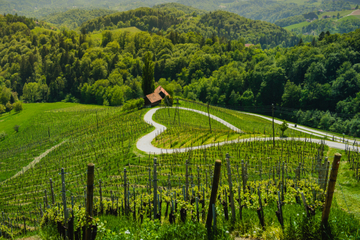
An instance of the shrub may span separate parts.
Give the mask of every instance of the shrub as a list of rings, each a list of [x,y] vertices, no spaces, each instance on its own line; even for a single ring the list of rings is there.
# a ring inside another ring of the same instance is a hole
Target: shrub
[[[173,99],[170,95],[166,95],[168,96],[164,96],[166,97],[161,101],[162,105],[167,106],[173,106]]]
[[[15,125],[14,128],[15,132],[18,132],[20,127],[19,125]]]
[[[129,111],[141,109],[144,105],[145,102],[143,98],[139,98],[141,99],[133,99],[126,102],[123,106],[123,110],[125,111]]]
[[[5,107],[6,107],[6,112],[10,112],[13,108],[13,105],[9,102],[8,102]]]
[[[61,101],[64,102],[79,103],[79,100],[71,94],[67,94],[63,100]]]
[[[6,107],[2,104],[0,104],[0,114],[4,113],[5,111],[6,113]]]
[[[282,124],[281,124],[279,128],[281,131],[281,136],[284,137],[284,133],[288,128],[288,123],[284,120]]]
[[[0,141],[3,141],[7,136],[6,132],[0,132]]]
[[[15,102],[13,105],[13,109],[14,107],[15,112],[17,112],[17,113],[22,111],[23,109],[22,103],[19,101]]]

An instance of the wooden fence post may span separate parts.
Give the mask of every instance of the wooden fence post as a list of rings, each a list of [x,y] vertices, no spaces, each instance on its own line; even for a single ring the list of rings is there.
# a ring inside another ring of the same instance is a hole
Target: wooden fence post
[[[90,225],[93,214],[93,198],[94,178],[94,169],[95,165],[93,163],[89,163],[91,164],[88,164],[87,178],[87,193],[86,210],[86,214],[88,223]],[[91,240],[92,238],[92,226],[88,226],[85,232],[85,240]]]
[[[219,183],[221,166],[221,160],[216,160],[215,164],[214,175],[213,179],[212,188],[209,205],[207,217],[206,225],[208,232],[209,234],[211,230],[211,224],[213,217],[213,205],[215,205],[217,194],[218,187]]]
[[[330,175],[330,180],[328,185],[327,192],[325,200],[325,206],[323,210],[322,217],[322,223],[325,225],[327,225],[328,220],[334,192],[337,176],[340,162],[341,158],[341,154],[337,153],[334,158]]]

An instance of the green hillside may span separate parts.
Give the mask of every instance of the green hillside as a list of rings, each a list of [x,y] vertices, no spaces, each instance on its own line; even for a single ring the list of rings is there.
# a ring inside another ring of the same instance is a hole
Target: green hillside
[[[185,11],[186,7],[184,5],[191,7],[199,10],[193,10],[198,13],[204,10],[208,11],[223,10],[229,11],[250,19],[267,21],[273,23],[278,20],[318,10],[319,9],[337,11],[348,9],[356,6],[356,1],[340,0],[335,1],[329,0],[297,1],[299,0],[264,0],[242,1],[204,0],[197,0],[193,1],[187,0],[177,0],[176,3],[169,3],[172,1],[149,0],[135,1],[123,0],[117,1],[113,0],[97,1],[92,0],[88,1],[81,0],[61,1],[39,0],[0,0],[0,8],[6,13],[25,15],[29,17],[35,17],[39,18],[54,13],[56,14],[70,10],[77,9],[87,9],[85,10],[102,9],[120,11],[125,11],[142,7],[152,7],[156,5],[163,6],[164,3],[167,7],[181,9]]]
[[[157,32],[161,30],[169,32],[187,33],[191,32],[195,32],[199,33],[208,39],[214,35],[220,37],[224,37],[229,40],[243,39],[247,42],[255,44],[261,43],[263,48],[274,47],[281,44],[284,46],[292,46],[298,43],[299,39],[298,37],[275,25],[261,21],[256,21],[244,18],[232,13],[221,11],[217,11],[196,16],[193,16],[182,11],[167,8],[159,10],[147,8],[142,8],[125,12],[116,13],[102,17],[97,18],[84,23],[81,27],[85,29],[89,32],[102,29],[115,29],[118,27],[128,27],[133,26],[145,31]]]
[[[70,29],[74,29],[78,27],[84,22],[97,17],[106,15],[116,12],[112,10],[98,9],[91,10],[79,9],[73,9],[65,12],[56,13],[50,14],[41,18],[41,20],[54,24],[58,26],[66,27]]]
[[[356,10],[345,10],[341,11],[314,12],[309,14],[299,15],[279,20],[275,24],[293,32],[299,34],[309,35],[313,35],[317,36],[322,32],[326,32],[328,31],[333,34],[336,33],[347,33],[355,30],[360,27],[360,19],[359,15],[352,15],[353,13],[356,14]]]
[[[153,8],[162,9],[160,10],[168,9],[172,9],[172,11],[176,10],[184,12],[186,14],[193,14],[194,12],[197,14],[203,14],[207,12],[207,11],[196,8],[189,6],[173,2],[169,3],[167,3],[155,5]]]

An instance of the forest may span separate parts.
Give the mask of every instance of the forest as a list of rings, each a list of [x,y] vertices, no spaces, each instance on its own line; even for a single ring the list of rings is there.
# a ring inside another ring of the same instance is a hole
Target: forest
[[[351,135],[359,136],[360,122],[358,114],[360,107],[360,30],[345,34],[322,33],[319,38],[305,44],[301,38],[295,46],[287,48],[278,47],[264,50],[259,43],[245,48],[245,38],[231,39],[215,34],[208,36],[198,32],[179,32],[168,24],[180,21],[174,14],[161,14],[154,25],[154,16],[143,14],[143,18],[136,18],[137,25],[145,30],[150,26],[159,28],[156,32],[143,31],[134,33],[125,31],[115,32],[111,30],[103,30],[101,44],[95,41],[85,27],[97,26],[94,20],[84,24],[84,29],[79,33],[69,30],[55,31],[39,26],[31,19],[8,14],[0,17],[0,103],[6,107],[19,98],[26,102],[47,102],[66,101],[118,106],[129,100],[143,97],[141,86],[142,77],[143,57],[147,52],[151,52],[154,65],[154,77],[156,82],[162,86],[172,95],[209,103],[215,105],[226,105],[230,107],[248,106],[253,107],[266,106],[273,104],[293,109],[292,120],[301,119],[308,121],[308,125]],[[209,26],[221,23],[222,11],[200,16]],[[130,19],[146,10],[142,9],[121,14],[117,19]],[[292,35],[287,33],[288,39],[283,41],[291,42]]]
[[[82,24],[81,27],[88,32],[99,30],[106,30],[116,29],[122,27],[126,27],[135,26],[141,30],[156,33],[160,30],[169,32],[186,33],[192,32],[200,34],[206,38],[210,38],[215,35],[221,38],[223,37],[229,40],[236,40],[242,38],[248,43],[261,44],[262,48],[267,48],[279,46],[285,47],[289,46],[293,46],[299,42],[299,37],[274,24],[256,20],[252,20],[241,17],[235,14],[224,11],[218,11],[202,14],[198,16],[196,12],[190,14],[186,14],[182,11],[169,8],[160,9],[144,8],[116,13],[93,19]],[[179,39],[180,42],[184,43],[183,39]]]
[[[89,10],[81,9],[75,8],[77,9],[72,9],[65,12],[61,12],[50,14],[39,19],[41,19],[41,20],[57,25],[55,26],[63,27],[71,29],[75,29],[79,27],[82,23],[94,18],[110,14],[116,12],[112,10],[101,9],[97,9]]]

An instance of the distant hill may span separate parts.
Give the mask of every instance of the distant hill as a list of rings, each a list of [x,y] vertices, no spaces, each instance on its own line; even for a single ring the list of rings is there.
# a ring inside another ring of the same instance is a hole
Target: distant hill
[[[241,17],[236,14],[223,11],[218,11],[206,13],[198,16],[194,16],[173,8],[162,8],[158,9],[150,8],[141,8],[130,11],[116,13],[89,20],[80,26],[90,32],[108,29],[113,29],[127,27],[136,27],[144,31],[156,32],[160,30],[171,32],[185,33],[190,32],[195,32],[199,33],[205,37],[209,38],[213,36],[224,37],[229,40],[243,39],[247,42],[255,44],[261,43],[264,48],[279,46],[292,46],[298,43],[299,39],[297,36],[286,30],[273,24],[261,21],[253,20]]]
[[[74,29],[81,25],[84,22],[94,18],[110,14],[115,12],[117,12],[113,10],[99,9],[90,10],[80,9],[74,9],[64,12],[50,14],[42,18],[41,19],[47,22],[60,26],[65,26],[71,29]]]
[[[165,9],[176,10],[184,12],[186,14],[191,14],[195,12],[197,14],[202,14],[207,13],[207,11],[192,7],[177,3],[167,3],[163,4],[159,4],[154,6],[153,8],[161,9],[163,10]]]
[[[95,8],[104,9],[122,11],[137,8],[143,6],[153,6],[167,1],[162,0],[143,0],[134,2],[130,0],[100,0],[102,1],[94,0],[68,0],[64,1],[46,0],[0,0],[0,13],[8,13],[28,16],[29,17],[35,17],[39,18],[48,15],[52,13],[63,12],[76,8],[83,9],[97,9]]]
[[[195,11],[200,14],[199,10],[193,10],[193,8],[209,11],[224,10],[229,11],[250,19],[267,21],[273,23],[277,20],[310,12],[315,11],[319,9],[337,11],[345,9],[350,9],[356,5],[360,0],[311,0],[305,1],[283,0],[254,0],[248,1],[226,0],[142,0],[138,1],[126,0],[105,0],[101,1],[93,0],[68,0],[64,1],[44,0],[0,0],[0,12],[5,13],[24,15],[28,17],[35,17],[39,18],[53,13],[62,12],[76,8],[79,9],[105,9],[119,11],[125,11],[142,7],[153,7],[158,4],[160,8],[175,8],[189,14],[189,11]],[[190,7],[187,10],[182,4]]]
[[[166,30],[172,25],[180,23],[181,20],[180,15],[185,14],[180,11],[178,15],[177,12],[166,10],[162,10],[143,7],[144,8],[140,8],[123,12],[119,12],[112,14],[96,18],[88,21],[82,24],[80,28],[84,28],[88,32],[92,32],[98,30],[122,28],[131,26],[136,27],[144,31],[153,31]]]
[[[347,33],[355,30],[360,27],[360,11],[350,10],[344,10],[342,11],[320,11],[307,14],[299,15],[276,21],[275,24],[284,28],[297,34],[310,35],[318,35],[322,32],[339,33]]]
[[[351,4],[349,1],[341,0],[325,0],[303,1],[297,1],[297,2],[286,0],[282,1],[272,0],[254,0],[250,1],[220,0],[203,0],[199,1],[193,0],[179,0],[176,2],[186,5],[210,11],[215,10],[224,10],[235,13],[244,17],[256,20],[261,20],[274,23],[277,20],[289,17],[314,11],[319,9],[326,10],[336,10],[351,9]]]

